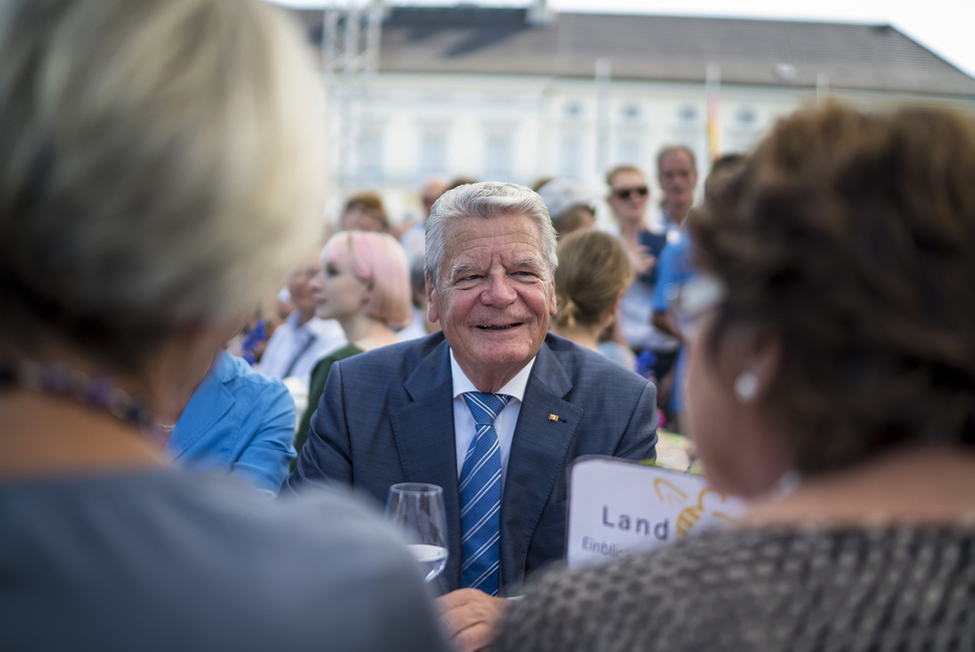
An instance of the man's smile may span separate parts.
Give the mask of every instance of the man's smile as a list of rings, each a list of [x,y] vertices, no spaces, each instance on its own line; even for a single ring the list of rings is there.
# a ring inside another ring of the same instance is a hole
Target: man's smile
[[[499,325],[478,325],[477,328],[484,330],[497,331],[510,329],[519,326],[523,324],[519,322],[520,323],[515,323]]]

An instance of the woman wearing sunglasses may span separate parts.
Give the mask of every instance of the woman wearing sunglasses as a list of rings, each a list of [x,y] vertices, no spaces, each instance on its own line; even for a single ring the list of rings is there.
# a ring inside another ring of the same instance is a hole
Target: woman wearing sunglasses
[[[640,372],[652,375],[658,386],[658,404],[665,405],[670,391],[660,383],[673,364],[679,342],[676,338],[656,328],[652,322],[652,300],[656,279],[658,257],[667,243],[666,233],[653,233],[647,228],[646,215],[650,193],[646,178],[641,170],[631,165],[621,165],[610,170],[606,178],[609,191],[607,202],[613,212],[616,222],[611,231],[619,238],[629,256],[634,273],[634,279],[623,296],[620,306],[616,339],[626,344],[636,353],[647,352],[642,359],[649,357],[649,362],[641,365]]]

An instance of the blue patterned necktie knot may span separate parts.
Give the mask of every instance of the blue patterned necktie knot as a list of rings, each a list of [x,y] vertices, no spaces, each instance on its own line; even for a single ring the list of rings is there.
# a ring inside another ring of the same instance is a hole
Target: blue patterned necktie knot
[[[493,422],[511,399],[510,396],[476,392],[462,394],[476,424],[476,434],[465,456],[460,479],[460,494],[462,537],[462,554],[461,583],[463,587],[477,588],[491,595],[498,595],[500,581],[499,564],[501,473],[500,443]]]
[[[511,399],[513,397],[502,394],[494,394],[479,392],[468,392],[463,394],[465,401],[473,416],[476,424],[479,426],[488,425],[493,427],[496,418]]]

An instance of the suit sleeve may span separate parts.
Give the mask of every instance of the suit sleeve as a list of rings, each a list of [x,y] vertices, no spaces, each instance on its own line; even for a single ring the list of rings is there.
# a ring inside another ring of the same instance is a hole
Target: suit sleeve
[[[351,444],[344,400],[344,387],[341,362],[331,365],[318,406],[311,418],[307,441],[300,452],[295,470],[287,479],[281,489],[285,492],[300,493],[304,486],[344,485],[351,486],[353,480]]]
[[[657,428],[659,421],[656,403],[656,388],[651,382],[647,381],[641,393],[631,414],[625,430],[617,446],[614,456],[623,458],[639,460],[644,459],[656,459]]]

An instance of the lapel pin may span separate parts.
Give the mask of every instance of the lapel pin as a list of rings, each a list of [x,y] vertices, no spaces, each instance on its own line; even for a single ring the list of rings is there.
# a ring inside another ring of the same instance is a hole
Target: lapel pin
[[[559,421],[559,417],[557,414],[551,413],[548,416],[548,420],[551,421],[555,422]]]

